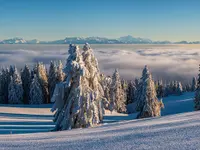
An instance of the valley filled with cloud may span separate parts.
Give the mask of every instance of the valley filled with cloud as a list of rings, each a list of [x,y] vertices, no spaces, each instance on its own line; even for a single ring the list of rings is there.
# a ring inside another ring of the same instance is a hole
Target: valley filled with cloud
[[[136,77],[140,77],[143,69],[144,65],[148,65],[152,73],[155,80],[159,79],[163,79],[165,81],[178,80],[184,82],[191,81],[193,76],[197,76],[198,72],[198,65],[200,61],[200,45],[91,45],[98,60],[101,72],[111,76],[115,68],[118,68],[122,77],[126,79],[132,79]],[[51,60],[63,60],[64,66],[67,57],[68,45],[44,45],[0,45],[0,63],[2,67],[7,67],[10,65],[16,65],[20,70],[26,63],[32,68],[35,63],[39,61],[43,63],[48,66]],[[80,49],[83,47],[80,45]]]

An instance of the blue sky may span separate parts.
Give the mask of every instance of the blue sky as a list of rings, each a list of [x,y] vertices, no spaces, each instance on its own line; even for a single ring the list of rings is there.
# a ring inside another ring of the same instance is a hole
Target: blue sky
[[[98,36],[114,38],[126,35],[132,35],[138,37],[143,37],[155,40],[169,40],[173,41],[186,40],[191,41],[196,40],[200,40],[200,0],[0,0],[0,39],[15,37],[23,37],[26,39],[34,39],[47,40],[62,39],[67,36],[79,36],[83,37],[90,36]]]

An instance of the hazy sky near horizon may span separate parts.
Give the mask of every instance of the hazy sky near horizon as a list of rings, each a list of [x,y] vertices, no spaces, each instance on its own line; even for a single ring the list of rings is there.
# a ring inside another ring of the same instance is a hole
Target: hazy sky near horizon
[[[79,36],[83,37],[90,36],[99,36],[111,38],[114,38],[126,35],[131,35],[137,37],[149,38],[153,40],[166,40],[175,41],[186,40],[191,41],[200,40],[200,0],[0,0],[0,40],[15,37],[22,37],[26,39],[52,40],[57,39],[62,39],[68,36]]]

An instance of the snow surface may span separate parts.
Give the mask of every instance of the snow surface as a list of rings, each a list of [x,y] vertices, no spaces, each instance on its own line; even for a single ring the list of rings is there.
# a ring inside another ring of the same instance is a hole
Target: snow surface
[[[200,141],[199,143],[200,135],[200,111],[194,112],[188,112],[193,110],[193,101],[194,93],[190,92],[180,96],[171,96],[163,99],[166,108],[163,110],[162,115],[167,115],[161,117],[133,120],[138,114],[119,114],[115,112],[106,112],[103,125],[92,128],[80,129],[75,129],[67,131],[53,132],[44,132],[50,130],[55,126],[52,122],[52,114],[49,109],[52,105],[36,105],[32,106],[24,105],[0,105],[0,149],[18,149],[22,150],[47,149],[57,149],[61,150],[74,149],[115,149],[113,150],[128,149],[135,150],[139,149],[168,150],[174,149],[187,150],[200,149]],[[15,133],[27,133],[25,134],[13,134]],[[41,133],[31,133],[33,132],[43,132]],[[186,112],[188,113],[181,113]]]
[[[163,98],[163,102],[165,106],[165,107],[161,112],[161,116],[172,114],[182,113],[185,112],[190,112],[194,110],[194,92],[187,92],[182,95],[178,96],[171,96]]]
[[[50,109],[51,105],[4,105],[0,105],[0,134],[9,134],[26,133],[45,132],[47,132],[53,129],[54,127],[54,123],[52,122],[53,116],[53,115],[50,111]]]

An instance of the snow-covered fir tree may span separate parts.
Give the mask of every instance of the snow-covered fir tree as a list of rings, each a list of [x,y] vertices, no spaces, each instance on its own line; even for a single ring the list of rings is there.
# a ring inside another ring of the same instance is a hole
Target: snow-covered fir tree
[[[120,76],[118,70],[119,69],[116,69],[112,77],[111,90],[110,94],[111,93],[110,99],[111,97],[110,109],[111,111],[116,110],[118,112],[123,113],[121,112],[126,112],[126,100],[124,96],[125,94],[123,89],[122,88]]]
[[[12,74],[11,79],[8,89],[8,103],[11,104],[22,104],[23,102],[23,91],[22,82],[20,76],[17,71],[17,69],[15,69],[13,75]]]
[[[53,95],[53,94],[57,81],[56,82],[57,78],[57,67],[55,63],[56,62],[51,61],[50,64],[49,73],[48,77],[49,89],[50,99]]]
[[[29,103],[29,99],[30,87],[32,79],[31,74],[31,72],[28,66],[29,65],[25,65],[25,66],[21,73],[22,84],[24,92],[24,94],[23,99],[25,104],[28,104]]]
[[[141,81],[140,88],[139,93],[140,91],[140,95],[137,100],[137,110],[140,111],[138,118],[142,118],[153,117],[160,116],[161,112],[161,108],[164,107],[162,101],[159,101],[156,94],[154,82],[152,78],[152,76],[147,66],[146,65],[143,71]]]
[[[124,99],[126,105],[127,99],[128,87],[128,83],[125,79],[121,79],[121,83],[123,92],[122,93],[124,96],[123,95]]]
[[[86,44],[83,49],[83,53],[80,52],[79,47],[74,45],[70,44],[68,53],[69,55],[64,71],[66,75],[64,82],[57,84],[52,98],[55,102],[52,108],[52,111],[56,111],[54,120],[56,124],[55,130],[65,130],[73,128],[87,127],[96,125],[100,123],[103,119],[102,112],[103,109],[102,104],[103,94],[103,90],[100,84],[100,75],[96,58],[94,57],[93,52],[89,45],[90,44]]]
[[[4,98],[4,86],[3,83],[4,85],[3,80],[3,75],[1,71],[0,74],[0,104],[1,104],[5,103]]]
[[[44,101],[44,97],[42,92],[42,88],[40,84],[37,76],[35,75],[30,86],[30,90],[29,95],[30,99],[29,100],[29,104],[42,104]]]
[[[199,72],[198,77],[197,88],[195,92],[194,105],[194,107],[195,111],[196,111],[200,110],[200,64],[199,67]]]
[[[16,70],[16,66],[14,65],[10,65],[9,70],[10,77],[11,75],[13,78],[14,73]]]
[[[35,72],[39,81],[41,88],[42,86],[42,91],[44,99],[44,103],[50,103],[49,93],[48,86],[48,79],[46,70],[45,66],[41,63],[37,63],[36,67],[34,68],[34,72]]]
[[[187,84],[186,85],[186,91],[188,92],[192,91],[192,87],[190,83],[189,83]]]
[[[63,81],[65,77],[65,73],[63,71],[63,65],[61,61],[58,62],[58,63],[56,75],[56,83],[58,83]]]
[[[197,86],[197,81],[196,77],[193,77],[192,81],[192,85],[191,90],[194,91],[196,90]]]
[[[157,83],[157,88],[156,89],[157,95],[159,98],[164,97],[164,87],[162,81],[163,80],[159,80]]]
[[[127,100],[127,104],[130,104],[135,102],[136,98],[136,89],[137,91],[136,86],[134,82],[135,81],[130,81],[128,84]]]
[[[183,92],[182,86],[181,82],[178,82],[178,87],[177,85],[176,93],[177,95],[181,95]]]
[[[110,76],[107,76],[103,74],[100,75],[101,79],[101,84],[104,91],[104,97],[105,97],[107,101],[103,101],[105,102],[103,104],[105,109],[110,109],[110,89],[112,80]]]

